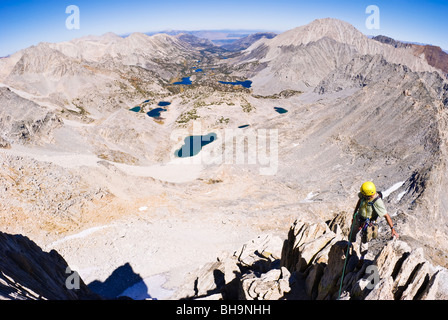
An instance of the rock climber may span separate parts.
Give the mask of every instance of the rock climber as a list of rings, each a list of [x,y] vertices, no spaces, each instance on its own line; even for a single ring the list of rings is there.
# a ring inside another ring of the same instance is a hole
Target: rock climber
[[[371,239],[377,238],[378,234],[378,226],[376,221],[378,217],[384,217],[391,229],[391,236],[396,238],[400,237],[395,229],[391,218],[387,212],[385,205],[382,199],[382,194],[376,190],[375,183],[368,181],[363,183],[358,194],[359,199],[356,205],[353,215],[352,227],[350,243],[359,243],[359,250],[358,255],[360,258],[358,266],[361,266],[368,251],[368,244]]]

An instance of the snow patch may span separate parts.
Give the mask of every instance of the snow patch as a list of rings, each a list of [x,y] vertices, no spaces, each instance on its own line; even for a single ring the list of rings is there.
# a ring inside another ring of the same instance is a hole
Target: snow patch
[[[389,195],[400,188],[405,182],[406,181],[402,181],[397,183],[396,183],[392,186],[383,192],[382,193],[384,198],[388,197]]]
[[[110,227],[110,226],[105,225],[107,226],[102,226],[94,227],[84,230],[76,234],[64,237],[60,239],[55,241],[48,245],[50,247],[52,247],[58,245],[62,243],[70,240],[75,239],[83,238],[92,234],[100,230]]]
[[[317,192],[317,193],[310,192],[304,200],[300,201],[300,203],[311,203],[315,201],[311,200],[320,193]]]
[[[155,276],[148,277],[137,283],[128,288],[124,291],[118,296],[126,296],[131,298],[135,300],[144,300],[148,299],[157,300],[161,300],[166,299],[172,295],[174,291],[163,288],[162,286],[166,281],[166,277],[163,275],[153,275]]]
[[[404,195],[405,195],[407,191],[406,190],[402,192],[397,195],[396,203],[397,202],[399,202]]]

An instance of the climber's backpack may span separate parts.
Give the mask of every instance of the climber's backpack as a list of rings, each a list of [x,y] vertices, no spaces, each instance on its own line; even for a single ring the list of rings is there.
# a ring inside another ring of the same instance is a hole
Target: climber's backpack
[[[382,192],[378,191],[377,193],[378,195],[379,196],[372,200],[374,201],[372,201],[368,202],[367,205],[372,206],[373,214],[371,220],[372,221],[376,221],[378,217],[378,215],[375,210],[374,204],[379,198],[383,199],[383,195]]]
[[[378,217],[378,215],[375,210],[374,204],[378,199],[383,198],[383,196],[382,192],[376,192],[378,193],[378,197],[376,197],[373,201],[369,202],[368,201],[368,205],[372,206],[373,213],[366,231],[365,236],[367,237],[367,241],[369,241],[372,239],[376,239],[378,236],[378,226],[376,223],[376,221]]]

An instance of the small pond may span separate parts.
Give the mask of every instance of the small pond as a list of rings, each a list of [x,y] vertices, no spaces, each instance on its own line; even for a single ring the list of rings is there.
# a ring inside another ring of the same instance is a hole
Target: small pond
[[[192,83],[191,79],[189,78],[191,77],[186,77],[182,78],[182,81],[172,83],[175,85],[191,85]]]
[[[283,108],[278,107],[274,107],[275,111],[279,113],[279,114],[283,114],[288,112],[289,111]]]
[[[141,107],[139,106],[137,106],[131,109],[129,109],[130,111],[135,112],[140,112],[141,111]]]
[[[210,133],[206,135],[189,136],[184,139],[184,145],[180,149],[175,151],[175,156],[180,158],[191,157],[197,155],[201,151],[203,147],[209,144],[217,139],[216,133]]]
[[[252,81],[248,80],[244,80],[246,81],[237,81],[233,82],[219,81],[219,82],[223,84],[240,85],[244,87],[245,88],[250,88],[252,84]]]
[[[161,112],[166,112],[167,110],[168,109],[160,108],[156,108],[148,112],[147,113],[148,116],[154,118],[160,118],[161,114]]]

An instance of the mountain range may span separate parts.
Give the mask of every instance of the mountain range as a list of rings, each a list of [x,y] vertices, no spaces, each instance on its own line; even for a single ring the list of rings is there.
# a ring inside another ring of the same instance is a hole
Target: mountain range
[[[410,48],[412,49],[414,55],[419,56],[424,56],[427,61],[430,65],[439,69],[448,74],[448,52],[444,51],[439,47],[431,45],[418,44],[412,43],[407,43],[401,42],[385,36],[377,36],[372,38],[383,43],[389,44],[395,47]]]
[[[221,46],[193,34],[179,33],[174,35],[133,33],[125,38],[111,33],[58,43],[39,43],[0,60],[0,182],[0,220],[3,243],[21,243],[17,250],[27,250],[29,240],[18,240],[10,234],[22,234],[45,250],[55,250],[65,261],[53,256],[44,258],[47,270],[51,259],[58,259],[59,270],[67,265],[78,271],[86,286],[78,297],[61,290],[61,298],[91,298],[95,294],[131,292],[131,288],[146,288],[145,297],[157,298],[157,293],[172,291],[172,297],[181,298],[184,287],[194,283],[197,267],[215,260],[219,252],[230,252],[264,233],[285,238],[295,220],[321,226],[337,217],[350,220],[362,182],[372,180],[385,195],[384,201],[404,244],[395,246],[387,237],[389,229],[383,220],[380,225],[381,239],[372,246],[377,248],[370,262],[380,264],[384,246],[397,253],[397,271],[383,273],[393,297],[421,297],[439,277],[432,267],[406,296],[402,291],[409,286],[421,265],[402,279],[394,278],[410,251],[423,250],[426,261],[441,268],[447,268],[448,199],[443,190],[447,184],[448,85],[445,54],[436,47],[404,44],[385,37],[371,39],[345,21],[327,18],[279,34],[259,33]],[[288,271],[312,283],[307,298],[335,298],[334,289],[318,292],[319,280],[333,278],[334,272],[321,279],[331,261],[323,259],[321,265],[310,263],[296,270],[288,264]],[[231,131],[246,142],[242,150],[257,150],[255,159],[249,155],[243,160],[222,161],[222,154],[237,152]],[[177,156],[190,137],[217,137],[203,145],[194,158]],[[129,272],[130,265],[133,273],[129,279],[138,279],[143,282],[120,281],[119,272]],[[38,286],[28,272],[23,279],[34,292]],[[252,283],[253,277],[241,271],[241,279],[222,279],[234,283],[244,278]],[[263,150],[263,134],[267,131],[271,149]],[[366,273],[351,274],[350,288]],[[162,289],[153,287],[154,279],[166,279]],[[259,174],[268,165],[277,170],[269,175]],[[19,292],[16,285],[13,291],[23,298],[37,295]],[[8,291],[12,283],[4,280],[1,293]],[[39,259],[27,259],[32,271]],[[322,240],[333,238],[333,234],[325,230]],[[21,277],[20,273],[11,273],[8,277]],[[269,268],[255,272],[267,273]]]

